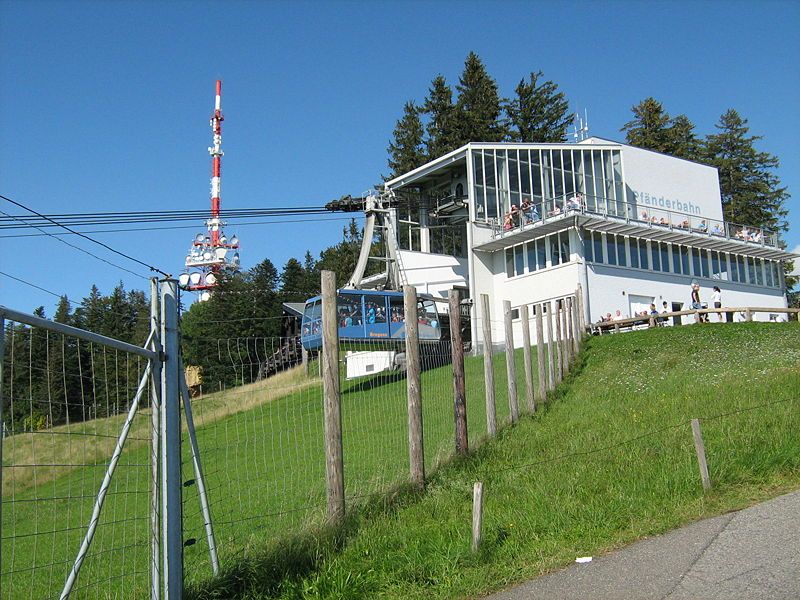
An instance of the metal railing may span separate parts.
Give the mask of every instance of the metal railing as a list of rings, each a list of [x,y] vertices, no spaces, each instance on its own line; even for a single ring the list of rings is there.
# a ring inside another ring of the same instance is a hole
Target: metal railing
[[[493,238],[501,238],[523,230],[578,214],[623,221],[653,228],[663,228],[716,238],[746,242],[754,245],[779,248],[778,233],[766,229],[731,223],[702,216],[689,214],[591,195],[573,193],[534,202],[524,202],[518,207],[514,204],[502,219],[490,219]]]

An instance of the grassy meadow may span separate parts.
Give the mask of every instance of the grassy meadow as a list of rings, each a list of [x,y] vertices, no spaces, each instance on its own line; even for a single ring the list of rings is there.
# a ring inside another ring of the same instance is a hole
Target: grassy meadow
[[[352,508],[346,526],[334,532],[322,527],[325,506],[322,401],[319,379],[296,370],[259,383],[194,400],[193,405],[223,574],[213,580],[187,445],[184,452],[185,566],[188,598],[294,598],[459,597],[474,595],[565,565],[579,555],[594,554],[701,517],[742,506],[800,484],[800,445],[796,402],[800,392],[800,329],[797,324],[749,324],[656,329],[590,339],[572,373],[543,408],[486,442],[482,357],[468,357],[466,365],[470,457],[448,462],[453,445],[452,370],[448,364],[422,373],[426,463],[430,482],[424,495],[402,488],[408,469],[405,378],[386,374],[367,381],[342,381],[342,411],[347,505]],[[22,464],[9,453],[10,442],[33,457],[70,456],[64,447],[48,447],[63,437],[86,444],[64,465],[94,462],[98,467],[61,466],[59,470],[20,469],[13,484],[3,485],[2,598],[56,598],[82,538],[110,449],[99,436],[53,436],[5,441],[4,465]],[[149,449],[146,440],[150,414],[141,412],[108,497],[96,540],[78,580],[77,598],[138,598],[148,595]],[[485,482],[485,543],[477,556],[469,552],[472,482]],[[714,490],[702,494],[689,425],[691,417],[701,417]],[[508,420],[504,355],[494,357],[498,420]],[[516,354],[520,408],[525,409],[522,352]],[[122,421],[94,425],[112,434]]]

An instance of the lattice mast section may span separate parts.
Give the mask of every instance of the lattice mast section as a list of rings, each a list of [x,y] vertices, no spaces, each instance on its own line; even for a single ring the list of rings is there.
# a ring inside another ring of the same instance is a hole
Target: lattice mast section
[[[219,282],[222,269],[238,270],[240,260],[238,251],[239,241],[235,234],[229,241],[222,229],[226,224],[221,218],[221,159],[223,155],[221,125],[224,118],[221,111],[221,80],[216,80],[215,108],[210,121],[213,145],[207,149],[212,156],[211,195],[211,216],[206,222],[207,234],[197,233],[185,261],[186,272],[180,276],[180,283],[186,289],[200,292],[200,300],[207,300]]]

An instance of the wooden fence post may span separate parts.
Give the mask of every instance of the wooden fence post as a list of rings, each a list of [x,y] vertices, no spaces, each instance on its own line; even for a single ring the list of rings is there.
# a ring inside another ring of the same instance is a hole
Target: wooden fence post
[[[455,449],[457,454],[462,455],[468,453],[468,440],[466,406],[464,359],[464,352],[461,331],[460,304],[460,293],[456,290],[449,290],[449,309],[451,344],[454,394]]]
[[[556,382],[555,379],[555,369],[556,353],[554,344],[553,327],[554,329],[553,306],[553,301],[549,301],[541,306],[547,307],[547,317],[548,325],[547,329],[548,349],[548,390],[551,391],[555,389]]]
[[[564,376],[565,378],[572,364],[573,345],[572,338],[570,312],[571,314],[571,298],[567,297],[562,302],[562,309],[564,324],[563,323],[564,339],[564,354],[565,358],[564,365]]]
[[[324,408],[327,496],[328,521],[334,524],[340,523],[344,517],[345,510],[341,408],[340,402],[338,344],[337,294],[335,273],[331,271],[322,271],[321,276],[322,300],[322,323],[323,341],[322,341]]]
[[[405,341],[406,359],[408,418],[408,435],[411,484],[419,489],[423,489],[425,484],[425,476],[422,402],[421,397],[421,366],[419,346],[417,308],[418,304],[416,290],[413,286],[403,285],[405,325],[406,337]]]
[[[580,349],[580,345],[582,337],[579,322],[579,306],[580,302],[576,290],[576,294],[573,300],[571,313],[573,337],[573,354],[577,356]]]
[[[509,407],[511,422],[516,423],[519,418],[519,407],[517,393],[515,354],[513,332],[512,312],[510,301],[503,301],[504,313],[505,337],[508,396]]]
[[[473,503],[472,526],[472,541],[471,546],[472,552],[477,552],[481,542],[482,534],[483,508],[483,486],[482,482],[475,482],[473,489]]]
[[[543,321],[542,313],[544,305],[540,303],[536,305],[536,327],[537,349],[538,383],[537,389],[539,402],[544,402],[546,398],[547,386],[547,374],[545,366],[545,354],[546,350],[544,342]]]
[[[748,307],[745,312],[746,318],[746,322],[752,322],[752,312],[751,308]]]
[[[555,309],[555,313],[554,317],[555,321],[555,338],[556,368],[556,384],[562,382],[564,370],[563,360],[564,362],[563,351],[561,320],[561,309],[559,301],[554,301]]]
[[[522,326],[523,348],[524,367],[525,371],[526,396],[527,406],[531,412],[535,412],[535,402],[532,365],[530,331],[529,310],[527,304],[523,304],[520,308],[520,318]]]
[[[483,346],[485,390],[486,413],[487,423],[487,432],[490,437],[495,437],[497,428],[495,396],[493,364],[493,355],[491,321],[489,298],[488,294],[481,294],[481,309],[482,314]]]
[[[578,317],[579,339],[581,344],[586,333],[586,325],[585,304],[582,289],[582,285],[578,283],[576,294],[578,301]]]
[[[703,489],[707,492],[711,487],[711,483],[709,475],[703,439],[700,424],[698,419],[692,419],[691,424],[700,473]]]

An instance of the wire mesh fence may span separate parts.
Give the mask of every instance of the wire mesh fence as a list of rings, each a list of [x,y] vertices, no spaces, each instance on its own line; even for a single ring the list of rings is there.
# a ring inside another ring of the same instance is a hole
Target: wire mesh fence
[[[148,406],[148,358],[99,343],[6,318],[3,330],[2,375],[2,503],[0,579],[2,583],[2,598],[59,598],[90,522],[97,496],[134,399],[138,397],[142,406]],[[126,446],[119,458],[115,476],[106,492],[104,510],[72,597],[103,597],[147,595],[150,581],[150,495],[153,475],[150,451],[152,434],[148,408],[142,410],[132,420]]]
[[[236,352],[222,354],[230,363],[214,372],[219,380],[196,385],[191,403],[220,564],[228,564],[253,545],[263,544],[296,530],[320,517],[325,506],[325,464],[322,407],[322,390],[317,356],[312,353],[305,365],[293,353],[301,354],[293,338],[238,338],[234,340],[216,340],[219,348],[239,348]],[[188,584],[209,577],[209,544],[188,437],[184,435],[182,452],[184,489],[183,500],[185,573]],[[265,378],[269,359],[290,354],[284,364]],[[219,385],[233,377],[234,385]]]

